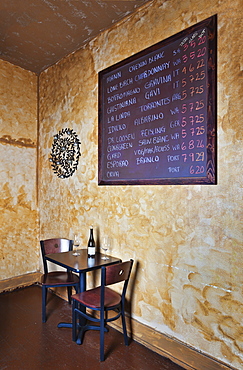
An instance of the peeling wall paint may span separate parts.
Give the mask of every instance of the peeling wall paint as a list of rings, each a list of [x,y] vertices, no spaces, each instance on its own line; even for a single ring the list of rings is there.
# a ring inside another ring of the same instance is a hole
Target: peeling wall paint
[[[84,48],[49,69],[40,76],[40,141],[41,151],[40,178],[44,185],[40,188],[40,213],[41,237],[61,236],[71,237],[75,231],[80,233],[83,247],[86,247],[89,225],[94,224],[96,238],[108,233],[112,239],[112,254],[123,259],[134,258],[137,266],[133,314],[136,319],[157,330],[175,337],[189,345],[238,368],[242,368],[243,352],[242,320],[243,316],[242,282],[242,173],[241,169],[242,129],[240,122],[242,99],[240,92],[240,62],[241,55],[239,39],[242,34],[242,8],[239,1],[172,1],[154,1],[112,29],[104,32]],[[98,71],[103,69],[214,14],[218,15],[218,186],[119,186],[97,187],[98,104]],[[56,179],[47,160],[52,137],[59,130],[66,127],[72,127],[80,137],[82,154],[78,169],[72,178],[62,181]]]
[[[1,160],[0,165],[0,190],[1,194],[0,205],[0,211],[1,215],[0,220],[1,239],[0,254],[0,280],[36,271],[38,267],[39,248],[38,243],[37,186],[37,180],[36,178],[37,168],[37,78],[33,73],[25,71],[20,68],[0,60],[0,156]]]

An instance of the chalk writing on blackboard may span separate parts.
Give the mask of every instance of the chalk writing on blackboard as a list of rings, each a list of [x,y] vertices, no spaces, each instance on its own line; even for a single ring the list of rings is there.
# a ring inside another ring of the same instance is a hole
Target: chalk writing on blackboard
[[[216,65],[216,15],[125,60],[99,73],[99,185],[146,184],[216,184],[215,148],[216,134],[216,109],[215,105]]]

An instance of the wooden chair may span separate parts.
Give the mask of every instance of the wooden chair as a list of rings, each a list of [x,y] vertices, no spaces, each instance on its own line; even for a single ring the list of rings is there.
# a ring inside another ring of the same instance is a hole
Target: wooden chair
[[[41,240],[40,243],[43,261],[44,273],[41,278],[42,290],[42,322],[46,322],[46,306],[47,292],[48,288],[55,287],[60,287],[62,286],[67,287],[68,297],[69,303],[71,303],[72,286],[73,288],[74,286],[77,293],[79,290],[79,277],[75,274],[69,271],[58,271],[48,272],[48,265],[45,257],[47,254],[65,252],[73,250],[73,241],[67,239],[58,238],[54,239]]]
[[[78,343],[76,344],[82,344],[84,332],[87,330],[100,330],[100,361],[104,361],[104,332],[108,331],[105,324],[118,319],[121,315],[125,345],[128,345],[128,340],[125,317],[125,312],[124,308],[125,304],[125,297],[133,263],[133,259],[122,263],[116,264],[101,268],[101,286],[73,295],[72,296],[72,339]],[[123,282],[122,290],[121,294],[107,287],[120,282]],[[80,322],[87,320],[98,323],[100,325],[83,325],[82,327],[78,321],[78,317],[81,319]],[[86,308],[99,312],[98,318],[95,314],[86,313]],[[108,317],[108,311],[113,310],[117,311],[112,317]],[[80,330],[77,337],[77,327]]]

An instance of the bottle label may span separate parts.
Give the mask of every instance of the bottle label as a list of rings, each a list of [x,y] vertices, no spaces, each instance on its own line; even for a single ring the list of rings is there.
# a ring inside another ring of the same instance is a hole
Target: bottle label
[[[95,247],[88,247],[88,257],[95,257]]]

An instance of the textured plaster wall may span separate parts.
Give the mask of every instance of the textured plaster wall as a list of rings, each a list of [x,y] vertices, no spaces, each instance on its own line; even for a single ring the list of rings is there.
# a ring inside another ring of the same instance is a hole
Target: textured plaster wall
[[[90,224],[94,225],[96,239],[108,233],[112,239],[111,254],[125,259],[134,258],[137,269],[133,307],[133,314],[135,318],[160,332],[166,333],[214,357],[239,369],[243,369],[243,308],[242,288],[243,284],[242,265],[243,260],[242,241],[242,124],[240,119],[242,108],[242,5],[241,1],[173,0],[169,1],[154,1],[120,24],[102,34],[83,48],[41,74],[40,79],[40,151],[39,174],[41,183],[39,195],[40,217],[40,237],[47,238],[56,236],[71,237],[77,231],[81,237],[83,247],[86,247]],[[214,186],[98,186],[98,72],[107,67],[216,13],[218,15],[218,184]],[[69,179],[58,179],[54,174],[48,161],[54,134],[66,127],[74,129],[80,137],[82,154],[77,172]]]
[[[0,177],[0,230],[1,234],[0,257],[0,280],[36,271],[38,267],[38,255],[39,251],[37,246],[38,234],[37,199],[37,185],[36,176],[37,154],[37,77],[32,73],[0,60]]]

